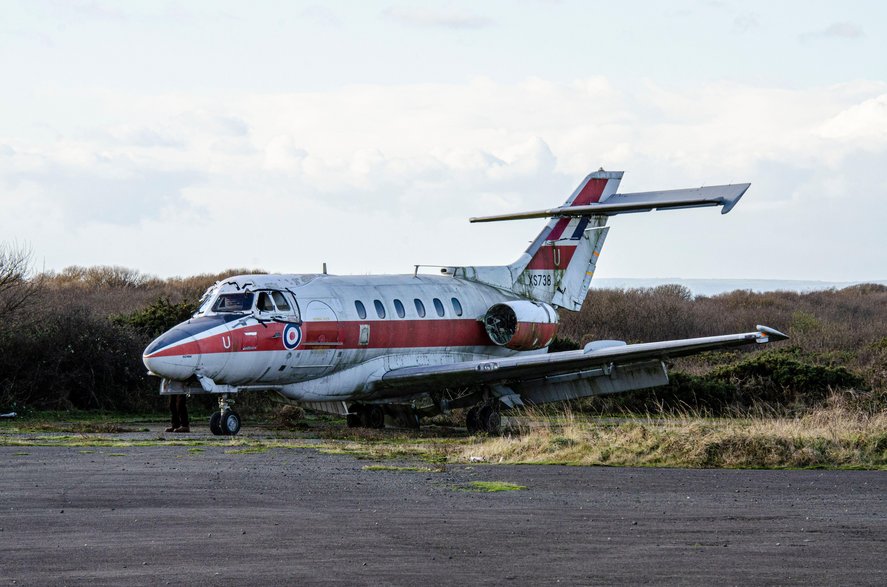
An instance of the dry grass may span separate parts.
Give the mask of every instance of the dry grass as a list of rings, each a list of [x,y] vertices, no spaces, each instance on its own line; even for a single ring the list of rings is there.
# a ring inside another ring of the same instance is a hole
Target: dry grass
[[[503,437],[467,436],[460,430],[426,427],[420,431],[364,430],[331,426],[307,437],[248,438],[135,438],[108,434],[41,432],[24,433],[12,429],[0,434],[0,446],[65,446],[111,448],[147,446],[183,446],[196,452],[206,447],[220,447],[230,454],[258,453],[273,449],[308,449],[377,461],[396,460],[404,462],[425,461],[423,467],[459,463],[547,464],[713,468],[846,468],[887,469],[887,411],[859,409],[848,394],[832,394],[825,406],[796,417],[785,417],[761,410],[730,418],[711,418],[690,409],[676,416],[670,412],[649,413],[645,416],[601,417],[580,416],[567,409],[528,410],[511,419],[515,424],[511,434]]]
[[[689,413],[680,417],[652,415],[639,419],[583,420],[567,411],[559,418],[538,420],[529,418],[535,425],[522,425],[518,434],[496,438],[478,437],[450,458],[461,461],[480,458],[492,463],[516,463],[633,466],[760,468],[887,468],[887,417],[884,413],[867,414],[849,409],[842,400],[835,400],[826,407],[795,418],[776,418],[757,415],[732,419],[706,419]]]

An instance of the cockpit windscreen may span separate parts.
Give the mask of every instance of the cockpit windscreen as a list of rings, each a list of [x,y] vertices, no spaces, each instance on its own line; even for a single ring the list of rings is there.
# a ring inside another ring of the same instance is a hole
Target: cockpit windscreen
[[[232,293],[228,294],[220,294],[213,306],[212,311],[217,313],[232,312],[246,312],[252,309],[254,294],[250,293]]]

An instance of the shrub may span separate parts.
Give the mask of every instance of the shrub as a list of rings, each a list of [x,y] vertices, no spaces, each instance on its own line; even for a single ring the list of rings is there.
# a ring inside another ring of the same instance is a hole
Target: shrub
[[[710,375],[712,379],[735,382],[742,388],[758,390],[760,400],[777,402],[796,399],[799,394],[815,401],[824,399],[830,389],[860,388],[865,385],[863,379],[842,366],[833,366],[818,364],[812,359],[804,360],[803,355],[798,349],[777,350],[765,351],[748,356],[736,364],[716,368]]]
[[[118,315],[111,319],[115,324],[131,326],[139,332],[149,337],[154,338],[178,324],[190,318],[197,309],[197,303],[188,301],[173,303],[166,297],[160,297],[145,308],[134,312],[128,315]]]
[[[71,308],[65,313],[50,313],[28,330],[18,330],[0,339],[0,404],[14,404],[43,409],[98,409],[137,410],[155,407],[156,403],[148,390],[156,387],[149,380],[140,358],[146,340],[132,329],[94,316],[85,308]]]

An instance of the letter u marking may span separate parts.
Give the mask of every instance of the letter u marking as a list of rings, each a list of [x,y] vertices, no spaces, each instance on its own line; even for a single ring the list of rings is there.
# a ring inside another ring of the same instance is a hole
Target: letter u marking
[[[222,336],[221,338],[223,346],[228,351],[231,347],[231,339],[230,335],[226,336]]]

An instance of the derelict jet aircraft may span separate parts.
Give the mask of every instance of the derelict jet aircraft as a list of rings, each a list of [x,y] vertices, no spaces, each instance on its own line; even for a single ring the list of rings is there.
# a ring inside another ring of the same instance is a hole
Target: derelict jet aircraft
[[[616,193],[624,172],[599,171],[589,174],[561,207],[538,211],[470,219],[474,222],[538,218],[551,220],[516,262],[505,266],[443,267],[439,273],[373,276],[297,275],[243,275],[227,278],[208,288],[194,317],[158,337],[145,350],[143,360],[150,373],[162,378],[160,394],[218,394],[219,410],[212,415],[209,426],[214,434],[236,435],[242,423],[238,414],[231,409],[232,396],[242,391],[274,391],[309,408],[347,416],[348,426],[384,427],[386,420],[416,427],[421,417],[466,407],[468,431],[498,432],[503,409],[652,387],[668,384],[665,359],[717,349],[785,339],[781,332],[759,325],[754,332],[629,345],[619,341],[595,341],[580,350],[547,353],[547,348],[558,330],[558,308],[577,312],[584,302],[607,232],[608,216],[656,210],[716,206],[729,213],[751,184],[741,184],[639,193]]]

